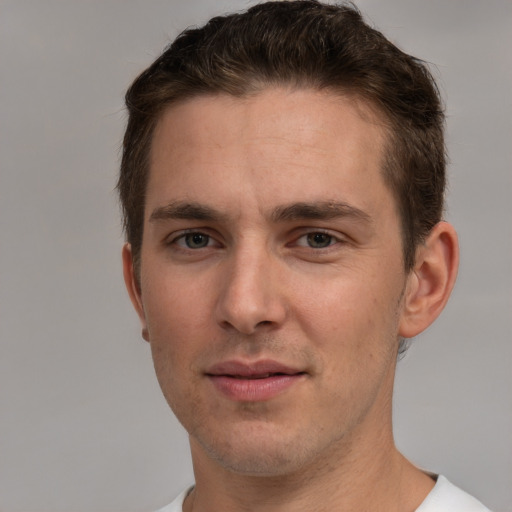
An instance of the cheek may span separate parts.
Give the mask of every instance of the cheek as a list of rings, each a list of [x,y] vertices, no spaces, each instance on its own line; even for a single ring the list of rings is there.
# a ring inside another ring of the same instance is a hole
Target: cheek
[[[199,381],[197,374],[193,369],[200,353],[200,347],[197,341],[202,338],[198,333],[198,325],[196,312],[191,308],[184,308],[170,300],[166,304],[162,303],[157,304],[158,307],[148,308],[148,329],[153,362],[156,376],[161,389],[166,400],[171,408],[180,419],[186,419],[188,410],[193,410],[197,395],[196,391]]]
[[[145,287],[143,282],[142,297],[150,335],[155,339],[172,339],[173,343],[177,343],[195,330],[200,329],[209,321],[211,309],[205,289],[205,285],[200,282],[192,282],[182,276],[166,275],[165,267],[161,272],[157,272],[153,275],[147,276]]]
[[[332,281],[318,289],[318,293],[302,293],[300,297],[296,293],[294,307],[298,318],[304,330],[309,332],[314,340],[313,334],[324,336],[326,340],[336,339],[348,344],[354,337],[359,339],[358,334],[370,331],[375,327],[381,312],[378,297],[375,288],[367,287],[364,282],[345,280],[343,281]]]
[[[334,282],[329,286],[324,286],[319,294],[302,294],[301,305],[296,313],[301,329],[322,354],[326,366],[330,368],[329,361],[334,360],[349,372],[361,372],[361,367],[372,371],[383,359],[387,360],[395,347],[398,334],[398,306],[400,293],[386,282],[381,282],[378,289],[376,281],[370,282],[360,279],[341,282]]]
[[[205,316],[199,299],[192,289],[176,281],[172,286],[167,286],[164,279],[148,279],[142,289],[142,298],[154,365],[157,376],[164,393],[169,398],[165,390],[174,387],[174,381],[178,382],[181,374],[190,366],[194,351],[194,341],[200,338],[197,334],[205,322]]]

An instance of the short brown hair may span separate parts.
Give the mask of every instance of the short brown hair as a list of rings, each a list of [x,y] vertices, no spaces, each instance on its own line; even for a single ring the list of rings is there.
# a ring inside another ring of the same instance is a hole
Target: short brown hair
[[[396,199],[402,223],[404,264],[407,271],[414,266],[416,246],[422,242],[436,223],[441,220],[445,182],[444,116],[437,87],[426,65],[421,61],[402,52],[379,32],[366,24],[357,8],[350,4],[326,5],[313,0],[267,2],[257,5],[244,12],[211,19],[204,27],[184,30],[158,59],[135,80],[126,94],[126,104],[129,116],[123,144],[123,152],[118,188],[124,215],[124,224],[127,240],[131,244],[135,266],[138,267],[143,233],[145,193],[149,170],[149,158],[153,131],[163,112],[171,104],[204,94],[225,93],[239,97],[273,86],[289,86],[301,88],[328,89],[341,94],[351,94],[365,101],[380,113],[387,125],[388,140],[383,171],[387,183]]]

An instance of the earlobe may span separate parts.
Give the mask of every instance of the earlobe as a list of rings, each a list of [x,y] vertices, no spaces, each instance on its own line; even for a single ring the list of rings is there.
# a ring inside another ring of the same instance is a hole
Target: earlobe
[[[140,284],[135,271],[132,252],[130,244],[126,243],[123,247],[122,253],[123,267],[123,274],[126,288],[130,297],[132,303],[138,315],[141,322],[142,332],[142,337],[147,341],[149,341],[147,326],[140,288]]]
[[[415,265],[409,276],[404,296],[403,309],[400,322],[399,335],[406,338],[414,337],[431,325],[441,312],[446,304],[453,288],[458,270],[459,254],[457,236],[454,228],[448,222],[440,222],[434,226],[425,242],[417,248]]]

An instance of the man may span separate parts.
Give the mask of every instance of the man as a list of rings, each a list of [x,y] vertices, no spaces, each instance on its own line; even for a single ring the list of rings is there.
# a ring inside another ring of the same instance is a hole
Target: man
[[[355,8],[301,1],[263,3],[242,14],[213,19],[203,28],[186,30],[133,84],[125,97],[129,113],[119,183],[128,244],[123,249],[124,276],[130,296],[141,321],[143,337],[150,343],[157,377],[168,403],[189,434],[196,484],[161,511],[415,511],[482,511],[488,509],[441,477],[426,473],[410,463],[395,448],[392,431],[391,404],[396,360],[406,341],[432,324],[448,300],[457,273],[458,247],[454,228],[442,220],[445,178],[444,117],[435,84],[424,64],[400,51],[375,30],[366,25]]]

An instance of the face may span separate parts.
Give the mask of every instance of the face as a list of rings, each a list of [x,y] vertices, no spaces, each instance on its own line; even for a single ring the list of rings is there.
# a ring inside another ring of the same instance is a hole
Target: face
[[[157,377],[167,401],[189,433],[194,457],[217,461],[222,467],[245,474],[277,475],[296,470],[361,443],[372,444],[390,427],[390,404],[404,290],[408,281],[403,269],[400,224],[395,203],[381,176],[384,141],[383,131],[370,111],[350,98],[318,91],[271,89],[245,99],[223,95],[199,97],[169,108],[155,130],[147,192],[139,283],[132,286],[133,297],[151,345]],[[129,251],[125,254],[125,271],[130,274]]]

